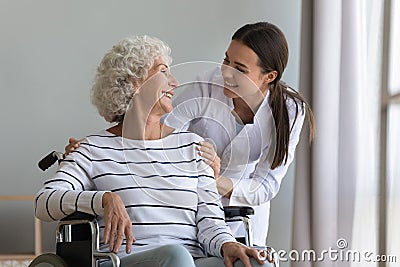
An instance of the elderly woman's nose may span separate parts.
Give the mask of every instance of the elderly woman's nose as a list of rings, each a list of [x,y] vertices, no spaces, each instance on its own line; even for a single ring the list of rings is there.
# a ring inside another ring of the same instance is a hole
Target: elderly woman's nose
[[[172,75],[170,75],[169,78],[168,84],[172,87],[174,88],[178,86],[179,85],[179,81]]]

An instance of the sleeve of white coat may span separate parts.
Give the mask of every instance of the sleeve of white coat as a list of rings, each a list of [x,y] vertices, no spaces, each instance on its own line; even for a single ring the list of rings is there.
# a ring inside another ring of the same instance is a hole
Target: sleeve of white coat
[[[239,180],[233,180],[234,184],[234,188],[232,192],[229,204],[234,205],[244,204],[251,205],[260,205],[269,201],[276,196],[280,188],[280,185],[282,180],[286,174],[288,169],[294,158],[296,147],[299,141],[300,134],[305,116],[304,106],[299,112],[294,126],[290,135],[290,137],[287,162],[272,170],[270,168],[270,163],[267,159],[268,153],[263,152],[259,161],[250,177],[243,177]],[[293,109],[293,115],[292,122],[294,119],[295,109]]]
[[[53,177],[44,182],[44,186],[38,193],[35,200],[35,214],[37,218],[46,221],[54,221],[59,220],[74,212],[78,211],[96,215],[103,215],[104,211],[102,204],[102,197],[105,192],[101,191],[97,191],[95,186],[91,178],[92,168],[91,152],[86,139],[81,142],[81,146],[76,150],[69,154],[66,159],[62,161],[57,171]]]

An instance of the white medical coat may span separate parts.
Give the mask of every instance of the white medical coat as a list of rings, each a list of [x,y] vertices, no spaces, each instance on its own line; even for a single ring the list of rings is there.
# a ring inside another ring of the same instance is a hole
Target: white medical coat
[[[270,207],[270,201],[278,192],[281,182],[287,171],[288,167],[293,160],[295,150],[304,119],[305,113],[301,105],[299,105],[298,115],[290,135],[289,147],[287,163],[273,170],[269,169],[273,160],[275,148],[275,127],[271,112],[268,104],[269,94],[265,98],[255,114],[253,123],[244,125],[238,133],[237,121],[232,114],[233,107],[233,100],[225,96],[223,92],[223,82],[220,69],[217,68],[203,75],[198,77],[195,82],[182,86],[184,90],[177,89],[177,95],[174,99],[174,110],[165,117],[164,123],[178,129],[191,131],[214,143],[218,155],[221,159],[221,175],[232,179],[234,186],[230,199],[225,198],[221,199],[224,205],[238,206],[242,205],[253,206],[255,214],[252,218],[254,243],[258,245],[265,245],[268,230]],[[296,111],[296,106],[293,100],[289,99],[286,102],[288,108],[290,121],[292,126]]]

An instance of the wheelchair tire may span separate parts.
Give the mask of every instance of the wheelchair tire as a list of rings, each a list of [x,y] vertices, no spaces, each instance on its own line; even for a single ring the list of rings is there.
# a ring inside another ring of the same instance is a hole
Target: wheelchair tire
[[[41,264],[50,264],[51,266],[58,267],[68,267],[68,266],[63,259],[59,256],[55,254],[51,253],[46,253],[37,257],[30,263],[28,267],[33,267],[38,266]]]

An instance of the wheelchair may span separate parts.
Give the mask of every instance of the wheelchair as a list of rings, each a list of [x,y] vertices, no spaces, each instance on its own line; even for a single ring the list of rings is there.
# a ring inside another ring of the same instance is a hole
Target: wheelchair
[[[56,228],[56,253],[47,253],[40,255],[32,260],[28,267],[43,266],[66,267],[95,267],[99,266],[99,260],[106,259],[111,260],[113,267],[120,267],[120,259],[115,253],[100,251],[99,244],[99,227],[95,216],[93,215],[80,212],[76,212],[59,221]],[[243,237],[236,237],[237,241],[253,248],[252,235],[252,229],[251,220],[249,216],[254,214],[254,208],[245,206],[229,206],[224,208],[226,222],[243,222],[245,233]],[[44,171],[57,162],[61,161],[63,157],[62,153],[53,151],[41,160],[38,164],[39,168]],[[264,249],[267,254],[272,256],[274,260],[274,266],[279,267],[279,263],[274,248],[268,247],[255,247],[260,249]]]

